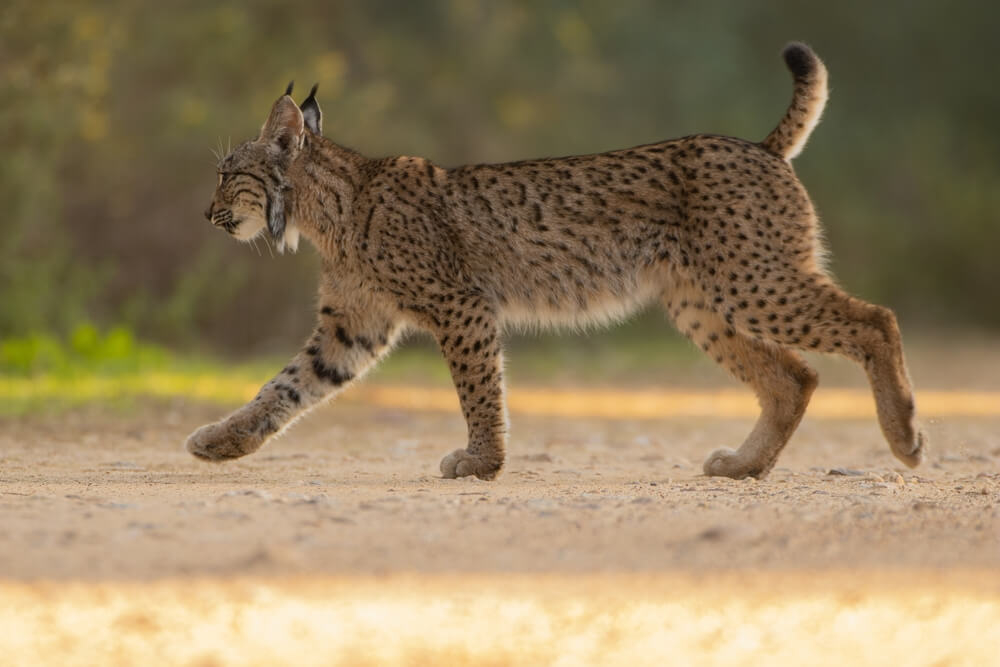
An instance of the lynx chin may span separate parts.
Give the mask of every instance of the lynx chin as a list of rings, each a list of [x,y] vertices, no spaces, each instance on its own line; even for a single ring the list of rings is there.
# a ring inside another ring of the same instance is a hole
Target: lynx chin
[[[198,458],[215,461],[250,455],[304,412],[348,386],[386,355],[404,330],[418,327],[433,335],[449,365],[468,426],[468,445],[445,456],[439,466],[444,477],[495,478],[504,465],[507,424],[501,357],[505,323],[574,327],[615,321],[656,300],[678,328],[702,350],[756,392],[762,409],[758,422],[739,448],[712,451],[703,465],[706,475],[764,478],[800,422],[818,379],[796,349],[841,354],[863,365],[873,389],[881,429],[894,455],[910,467],[920,463],[926,438],[914,425],[915,407],[894,312],[847,295],[824,270],[818,220],[809,196],[790,165],[816,127],[827,98],[827,70],[806,45],[792,42],[782,54],[795,82],[792,102],[774,130],[759,142],[714,135],[697,135],[600,154],[444,169],[419,156],[369,159],[322,136],[322,117],[314,88],[300,106],[291,99],[292,85],[274,104],[258,138],[239,145],[218,164],[218,185],[205,215],[211,223],[241,241],[267,233],[279,249],[295,249],[301,236],[315,245],[322,257],[316,327],[300,351],[250,402],[221,421],[200,428],[187,439],[187,449]]]

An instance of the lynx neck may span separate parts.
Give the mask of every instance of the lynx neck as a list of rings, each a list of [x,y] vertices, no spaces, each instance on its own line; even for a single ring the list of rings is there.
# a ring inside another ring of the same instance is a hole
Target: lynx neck
[[[300,155],[293,165],[290,179],[293,191],[292,223],[322,254],[334,258],[342,252],[343,242],[348,235],[358,188],[365,159],[357,153],[339,146],[323,137],[307,135]]]

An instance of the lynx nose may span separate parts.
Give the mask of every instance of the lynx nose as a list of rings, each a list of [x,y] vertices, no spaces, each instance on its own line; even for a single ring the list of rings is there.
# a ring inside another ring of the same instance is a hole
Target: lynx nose
[[[210,221],[212,220],[212,204],[210,204],[208,208],[205,210],[204,214],[207,220]]]

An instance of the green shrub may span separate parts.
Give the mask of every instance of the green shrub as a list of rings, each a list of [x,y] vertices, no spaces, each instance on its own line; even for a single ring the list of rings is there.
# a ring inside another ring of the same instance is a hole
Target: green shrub
[[[65,341],[48,334],[35,334],[22,337],[10,337],[0,340],[0,373],[15,375],[33,375],[47,373],[61,375],[80,373],[120,373],[165,367],[170,358],[165,349],[154,345],[138,342],[130,330],[124,327],[115,327],[103,334],[91,324],[80,324],[74,329]]]

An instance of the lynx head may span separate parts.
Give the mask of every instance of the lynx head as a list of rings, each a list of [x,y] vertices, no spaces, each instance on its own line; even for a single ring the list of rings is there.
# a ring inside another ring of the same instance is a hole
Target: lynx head
[[[280,253],[287,246],[293,251],[297,248],[299,231],[288,215],[291,185],[286,176],[290,166],[300,154],[307,131],[319,135],[321,130],[321,111],[315,99],[316,85],[300,108],[290,97],[294,85],[290,83],[284,95],[275,102],[258,138],[240,144],[218,163],[218,181],[212,201],[205,214],[210,222],[240,240],[247,241],[254,239],[266,228]]]

